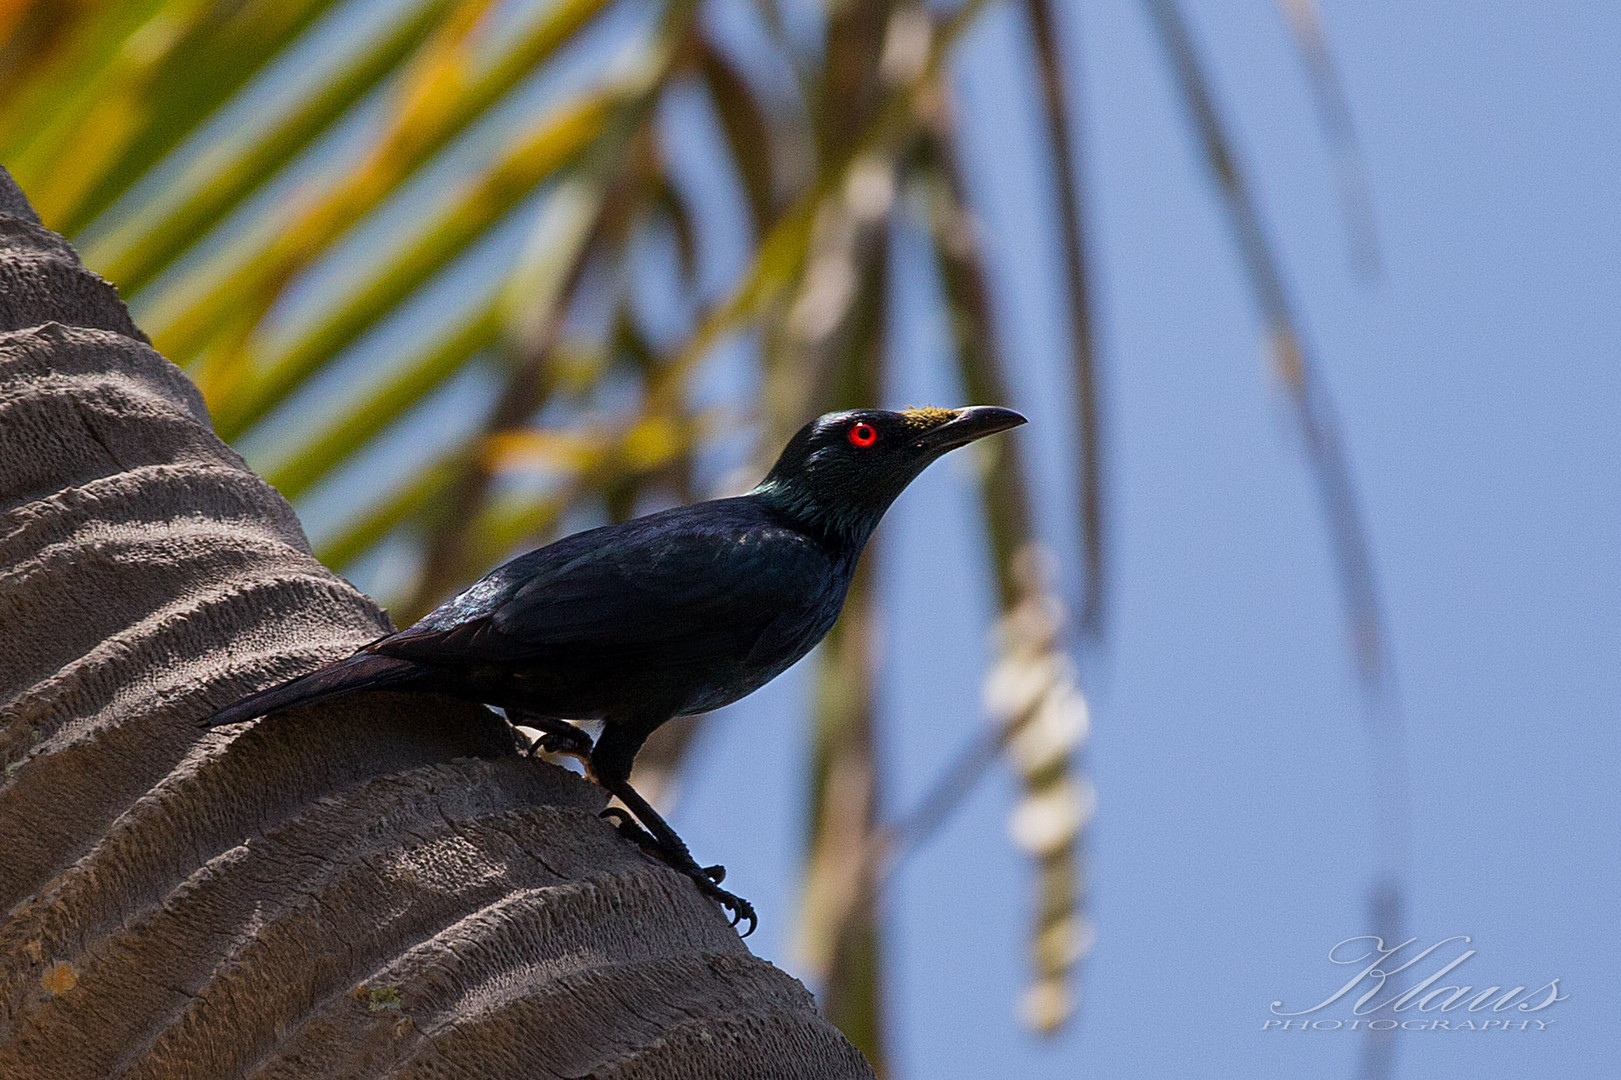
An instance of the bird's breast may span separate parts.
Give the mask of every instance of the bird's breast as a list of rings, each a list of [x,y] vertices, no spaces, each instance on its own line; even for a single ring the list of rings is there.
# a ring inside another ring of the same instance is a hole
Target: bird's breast
[[[834,579],[815,601],[795,610],[781,612],[767,624],[749,652],[733,664],[716,666],[695,683],[682,712],[686,715],[710,711],[732,703],[765,685],[801,659],[829,632],[840,614],[848,580]]]

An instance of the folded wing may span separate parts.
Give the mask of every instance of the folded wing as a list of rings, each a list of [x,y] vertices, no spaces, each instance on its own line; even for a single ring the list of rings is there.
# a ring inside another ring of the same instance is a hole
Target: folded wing
[[[820,544],[804,535],[722,503],[680,509],[582,533],[513,560],[412,627],[370,647],[377,654],[425,662],[484,660],[498,663],[538,659],[584,649],[633,661],[641,654],[676,663],[743,658],[772,627],[813,611],[833,576],[830,556]]]

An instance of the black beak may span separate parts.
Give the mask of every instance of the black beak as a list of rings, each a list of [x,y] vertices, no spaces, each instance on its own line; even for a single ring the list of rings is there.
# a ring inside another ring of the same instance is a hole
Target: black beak
[[[935,454],[941,454],[989,435],[1019,426],[1028,422],[1024,416],[1010,409],[991,406],[971,406],[956,411],[954,417],[922,434],[916,441],[917,445]]]

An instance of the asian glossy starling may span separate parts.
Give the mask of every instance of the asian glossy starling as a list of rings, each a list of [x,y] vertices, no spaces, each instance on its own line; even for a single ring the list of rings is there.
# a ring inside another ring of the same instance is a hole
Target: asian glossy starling
[[[619,830],[691,878],[703,892],[754,927],[753,907],[720,887],[724,869],[699,867],[678,835],[628,783],[634,756],[652,731],[672,717],[710,711],[749,695],[801,658],[830,630],[840,612],[861,551],[889,505],[928,464],[953,448],[1026,422],[1011,409],[977,406],[963,409],[859,410],[823,415],[795,434],[764,481],[746,495],[685,506],[572,535],[504,564],[409,628],[368,644],[347,658],[234,703],[209,718],[209,726],[229,724],[363,690],[432,692],[501,707],[509,719],[544,731],[539,747],[584,758],[588,774],[627,807],[640,826],[613,810]],[[595,743],[569,720],[603,722]]]

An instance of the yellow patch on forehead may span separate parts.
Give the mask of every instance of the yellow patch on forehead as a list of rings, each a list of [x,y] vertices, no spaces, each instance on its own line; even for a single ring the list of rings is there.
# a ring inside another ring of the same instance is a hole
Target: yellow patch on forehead
[[[899,413],[907,427],[915,429],[926,429],[935,427],[956,417],[959,410],[925,406],[906,409]]]

